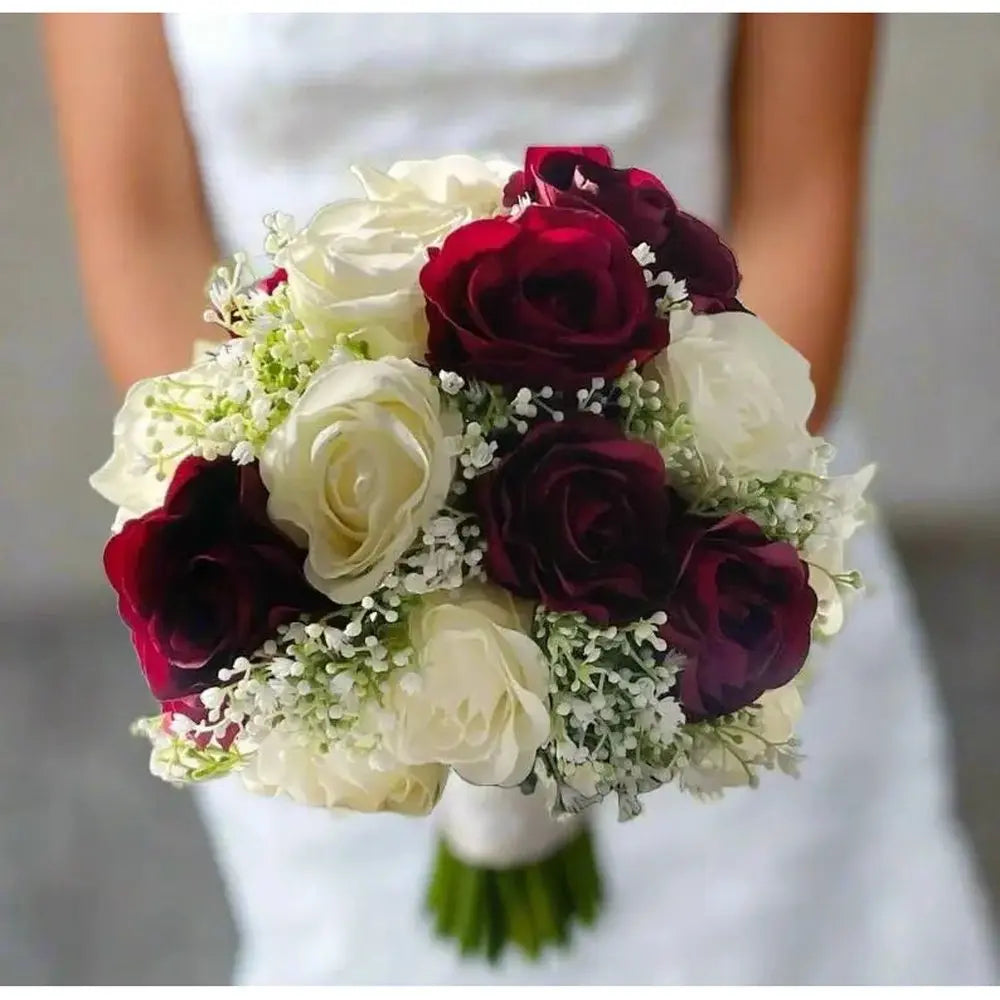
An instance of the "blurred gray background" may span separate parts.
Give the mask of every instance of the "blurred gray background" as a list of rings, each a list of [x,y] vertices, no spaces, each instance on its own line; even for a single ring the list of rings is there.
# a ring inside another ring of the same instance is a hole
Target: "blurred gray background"
[[[85,482],[109,451],[111,418],[117,403],[92,349],[77,290],[70,237],[32,15],[0,15],[0,589],[0,984],[225,983],[234,937],[199,825],[188,798],[147,777],[145,749],[126,735],[129,721],[150,705],[99,568],[110,512]],[[908,567],[938,665],[938,683],[951,723],[959,809],[995,903],[1000,907],[1000,772],[994,735],[1000,704],[1000,655],[995,612],[1000,594],[1000,339],[995,304],[1000,262],[1000,16],[890,15],[884,24],[881,74],[872,142],[865,280],[846,396],[863,417],[880,467],[876,493]]]

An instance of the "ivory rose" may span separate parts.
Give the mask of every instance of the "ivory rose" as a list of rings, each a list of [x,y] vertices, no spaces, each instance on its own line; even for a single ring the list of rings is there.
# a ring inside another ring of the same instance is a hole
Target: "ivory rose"
[[[270,493],[268,512],[274,522],[307,549],[305,576],[316,589],[341,605],[358,602],[377,586],[444,503],[452,482],[453,460],[446,438],[458,430],[458,418],[442,410],[438,393],[427,371],[407,359],[384,358],[378,361],[334,361],[321,368],[263,449],[260,459],[261,476]]]

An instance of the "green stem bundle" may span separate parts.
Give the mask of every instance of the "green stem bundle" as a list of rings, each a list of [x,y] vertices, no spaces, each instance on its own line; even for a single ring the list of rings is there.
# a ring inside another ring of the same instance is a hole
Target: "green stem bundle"
[[[494,964],[508,945],[514,945],[534,960],[546,947],[568,945],[574,923],[590,926],[599,915],[603,891],[590,828],[585,825],[548,857],[527,865],[505,868],[482,868],[465,863],[454,854],[443,836],[439,842],[435,864],[426,899],[438,935],[456,941],[463,955],[483,955]]]

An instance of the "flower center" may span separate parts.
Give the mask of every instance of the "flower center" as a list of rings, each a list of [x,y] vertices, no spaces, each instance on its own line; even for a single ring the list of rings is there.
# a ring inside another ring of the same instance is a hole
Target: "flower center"
[[[593,309],[594,291],[585,275],[577,273],[530,275],[523,283],[524,295],[535,307],[565,327],[578,330],[586,329]]]
[[[325,488],[327,503],[352,528],[359,530],[364,526],[366,511],[377,494],[378,476],[377,464],[371,455],[364,452],[355,452],[328,464],[325,477]]]

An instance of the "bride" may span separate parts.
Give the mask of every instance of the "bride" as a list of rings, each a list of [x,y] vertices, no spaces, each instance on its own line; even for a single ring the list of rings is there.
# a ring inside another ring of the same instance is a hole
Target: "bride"
[[[353,193],[347,167],[358,158],[376,164],[459,151],[516,156],[529,143],[610,145],[620,165],[639,164],[661,175],[685,208],[725,226],[745,275],[740,297],[810,359],[818,397],[812,425],[835,440],[850,467],[863,459],[849,425],[833,417],[851,312],[864,138],[876,24],[870,15],[223,16],[49,15],[45,41],[92,325],[117,385],[186,366],[200,326],[204,280],[219,255],[260,245],[262,215],[280,208],[303,222],[321,204]],[[947,749],[924,648],[895,556],[880,530],[861,533],[854,555],[871,588],[827,657],[811,692],[802,732],[808,762],[798,783],[767,774],[761,788],[707,806],[668,790],[651,797],[644,817],[619,827],[613,809],[594,818],[610,891],[604,918],[569,949],[533,965],[512,956],[497,968],[462,962],[451,945],[434,940],[419,906],[435,833],[433,822],[386,816],[339,818],[285,801],[253,797],[226,779],[196,790],[242,939],[235,978],[238,983],[986,983],[994,981],[989,929],[963,840],[952,818]]]

